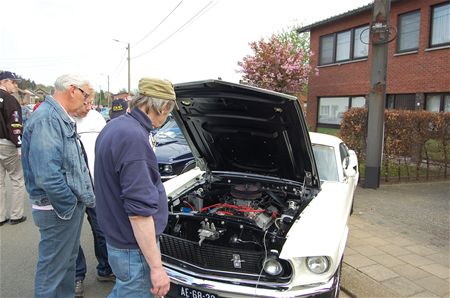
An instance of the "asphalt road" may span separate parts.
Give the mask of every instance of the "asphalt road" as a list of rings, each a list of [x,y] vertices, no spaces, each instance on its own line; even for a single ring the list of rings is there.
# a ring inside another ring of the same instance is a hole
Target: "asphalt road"
[[[448,250],[449,246],[450,182],[413,183],[394,185],[383,185],[377,190],[358,188],[355,197],[355,213],[369,222],[397,230],[414,239]],[[18,225],[12,226],[8,224],[0,227],[0,297],[4,298],[17,297],[33,297],[33,282],[37,256],[37,247],[39,239],[39,233],[33,222],[28,201],[25,201],[25,213],[28,217],[27,221]],[[111,289],[112,283],[100,283],[95,280],[95,270],[96,262],[93,249],[93,241],[88,222],[85,220],[81,238],[81,242],[87,259],[88,271],[85,283],[85,297],[106,297]],[[340,297],[349,297],[343,293]]]

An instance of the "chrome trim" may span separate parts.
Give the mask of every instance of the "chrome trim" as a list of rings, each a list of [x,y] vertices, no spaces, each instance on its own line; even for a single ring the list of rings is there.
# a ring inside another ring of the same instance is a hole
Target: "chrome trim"
[[[209,274],[200,274],[187,269],[176,266],[163,262],[163,264],[166,269],[169,268],[176,272],[181,271],[191,277],[195,278],[204,279],[208,279],[227,282],[234,280],[239,283],[242,284],[256,285],[257,281],[249,279],[245,279],[246,275],[249,278],[257,278],[258,276],[257,274],[243,273],[238,273],[244,278],[236,278],[221,276],[216,276],[219,274],[237,274],[229,271],[213,270],[207,270],[203,268],[184,262],[182,263],[188,264],[192,267],[212,272]],[[280,283],[259,281],[258,285],[263,286],[270,287],[283,288],[289,288],[289,282]],[[210,274],[216,274],[216,275],[212,275]]]
[[[204,278],[198,278],[187,275],[186,272],[179,272],[166,266],[165,269],[172,283],[205,291],[225,297],[233,298],[244,297],[274,297],[281,298],[306,297],[314,294],[318,294],[328,292],[334,289],[337,285],[338,280],[337,280],[335,275],[325,283],[302,286],[298,286],[290,288],[285,285],[268,289],[269,288],[260,288],[257,286],[265,286],[262,282],[253,287],[246,285],[236,284],[244,281],[238,280],[234,281],[230,278],[226,279],[227,283],[215,281]]]
[[[165,176],[161,175],[161,179],[165,179],[166,180],[171,179],[177,176],[178,175],[166,175],[168,176],[164,175]]]

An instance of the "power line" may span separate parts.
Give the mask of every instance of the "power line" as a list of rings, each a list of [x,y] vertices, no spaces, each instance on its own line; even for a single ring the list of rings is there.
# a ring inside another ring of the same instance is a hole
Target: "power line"
[[[124,55],[122,58],[119,63],[111,74],[111,77],[115,77],[119,74],[123,67],[123,63],[126,59],[125,60],[127,53],[126,55],[126,51]],[[119,68],[121,68],[119,72],[118,73]]]
[[[157,25],[148,33],[141,39],[134,44],[134,47],[146,38],[151,34],[170,16],[181,4],[184,0],[181,0],[169,14]]]
[[[142,56],[147,54],[155,49],[171,38],[173,36],[181,30],[186,26],[194,19],[199,15],[209,6],[210,6],[213,1],[211,1],[201,9],[192,17],[175,31],[156,45],[150,49],[136,56],[131,58],[132,59],[138,58]]]

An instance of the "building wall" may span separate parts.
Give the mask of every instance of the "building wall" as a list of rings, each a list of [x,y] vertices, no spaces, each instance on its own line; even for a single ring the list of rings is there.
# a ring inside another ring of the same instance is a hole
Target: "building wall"
[[[415,93],[420,94],[438,92],[450,92],[450,46],[442,49],[429,49],[431,6],[445,2],[441,0],[405,0],[391,3],[391,10],[390,25],[397,27],[397,16],[420,8],[420,27],[419,50],[408,54],[396,54],[397,40],[392,41],[388,46],[387,93],[391,94],[408,93]],[[319,76],[311,75],[309,82],[307,121],[309,126],[315,131],[317,127],[317,110],[319,97],[336,96],[369,95],[370,91],[371,48],[369,45],[369,54],[367,59],[328,66],[319,66]],[[320,36],[341,31],[370,23],[372,10],[351,16],[320,27],[311,29],[311,49],[315,54],[311,60],[313,66],[318,66]]]

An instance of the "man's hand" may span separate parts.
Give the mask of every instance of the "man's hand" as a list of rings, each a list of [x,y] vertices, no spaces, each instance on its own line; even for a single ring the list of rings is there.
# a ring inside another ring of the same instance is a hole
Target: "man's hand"
[[[156,297],[161,297],[167,294],[170,288],[170,281],[163,267],[155,269],[149,269],[151,270],[150,277],[152,284],[151,293]]]

